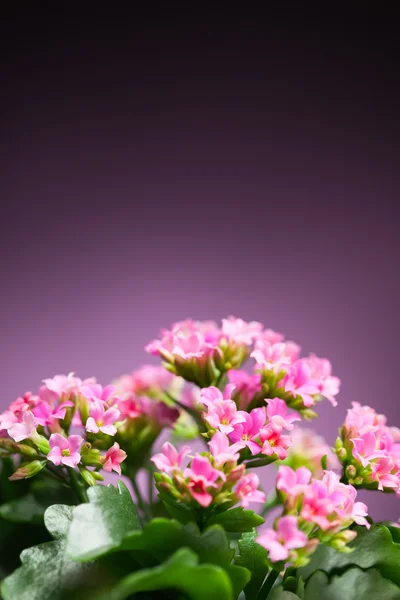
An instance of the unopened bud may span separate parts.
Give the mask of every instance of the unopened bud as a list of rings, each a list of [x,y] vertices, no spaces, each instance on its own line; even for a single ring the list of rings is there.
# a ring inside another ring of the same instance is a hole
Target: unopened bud
[[[354,465],[348,465],[345,471],[345,476],[346,474],[347,479],[354,479],[357,473],[357,471]]]
[[[362,477],[356,477],[353,482],[353,483],[355,483],[353,484],[358,486],[363,484],[363,480],[364,481]]]
[[[14,453],[23,455],[31,458],[38,457],[36,450],[30,446],[26,444],[17,443],[10,439],[4,438],[0,438],[0,449],[4,450],[10,454]]]
[[[35,460],[21,467],[14,472],[9,478],[10,481],[13,481],[30,478],[34,476],[40,472],[46,465],[46,461]]]
[[[342,448],[343,448],[343,442],[341,438],[339,437],[338,436],[335,442],[335,449],[338,450]]]
[[[104,461],[101,456],[100,451],[97,449],[91,449],[86,451],[87,452],[82,455],[81,453],[81,458],[83,465],[87,466],[100,467],[102,466]]]
[[[347,455],[347,453],[346,449],[343,447],[336,451],[338,452],[336,453],[339,459],[340,460],[342,461],[346,459]]]
[[[92,472],[86,469],[80,467],[79,470],[82,477],[86,483],[87,485],[91,487],[96,485],[96,478],[94,477]]]
[[[94,478],[98,481],[103,481],[104,479],[103,475],[100,473],[96,471],[93,471],[91,472]]]
[[[46,455],[50,452],[50,447],[48,439],[41,435],[36,432],[31,437],[32,442],[36,445],[40,452]]]
[[[245,466],[246,465],[242,464],[237,466],[228,473],[227,478],[227,482],[229,483],[233,483],[237,481],[243,476],[245,470]]]

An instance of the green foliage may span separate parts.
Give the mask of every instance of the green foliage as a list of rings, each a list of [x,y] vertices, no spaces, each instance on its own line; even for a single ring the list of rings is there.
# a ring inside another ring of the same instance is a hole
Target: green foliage
[[[267,558],[267,551],[260,545],[256,543],[257,532],[254,529],[250,532],[243,533],[238,543],[238,549],[239,553],[235,557],[235,564],[248,569],[251,574],[251,578],[244,590],[246,600],[255,600],[266,576],[269,570]]]
[[[377,598],[384,600],[400,600],[400,588],[382,576],[378,570],[374,569],[363,570],[359,568],[350,568],[341,575],[335,575],[329,579],[327,575],[322,571],[318,571],[311,576],[306,586],[305,595],[305,600],[319,600],[322,598],[325,600],[343,600],[347,598],[351,598],[351,600],[363,600]]]
[[[218,524],[223,526],[226,531],[236,533],[247,532],[252,531],[254,527],[256,527],[264,523],[264,519],[253,511],[251,510],[246,510],[242,507],[237,507],[226,511],[218,513],[209,518],[206,525]]]
[[[101,485],[93,487],[88,490],[89,503],[79,505],[74,509],[72,522],[69,530],[67,542],[67,554],[74,560],[86,561],[107,553],[116,551],[121,547],[126,535],[141,528],[138,516],[129,491],[123,483],[119,481],[117,489],[111,485],[106,487]]]

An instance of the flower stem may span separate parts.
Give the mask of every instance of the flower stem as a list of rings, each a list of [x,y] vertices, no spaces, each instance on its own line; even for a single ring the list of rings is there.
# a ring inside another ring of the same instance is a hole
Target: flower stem
[[[69,476],[71,488],[73,489],[78,498],[81,503],[88,503],[88,497],[85,488],[79,480],[76,472],[73,468],[67,467],[67,469]]]
[[[139,507],[142,511],[146,519],[150,520],[151,516],[149,510],[149,508],[144,500],[139,487],[137,483],[135,476],[131,477],[132,486],[136,497],[137,503]]]
[[[271,570],[260,589],[258,594],[256,598],[256,600],[265,600],[267,599],[272,588],[275,582],[279,575],[279,571]]]

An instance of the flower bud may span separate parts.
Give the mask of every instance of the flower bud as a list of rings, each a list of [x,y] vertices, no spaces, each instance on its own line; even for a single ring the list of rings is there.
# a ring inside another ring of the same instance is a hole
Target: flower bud
[[[36,445],[40,452],[46,455],[50,452],[50,447],[48,439],[41,435],[36,432],[33,433],[31,437],[32,442]]]
[[[4,438],[0,438],[0,448],[11,454],[11,453],[20,454],[29,457],[34,458],[38,457],[36,450],[30,446],[26,444],[21,443],[17,443],[10,439]]]
[[[43,461],[35,460],[17,469],[9,479],[11,481],[13,481],[30,478],[34,476],[40,472],[46,465],[47,461]]]
[[[355,477],[357,473],[356,467],[353,465],[348,465],[345,471],[345,474],[348,480],[353,480]]]
[[[344,461],[347,457],[347,453],[346,449],[342,447],[338,450],[337,451],[337,455],[339,459],[339,460]]]
[[[83,468],[79,467],[79,471],[86,484],[91,487],[96,485],[96,479],[91,471],[88,470]]]

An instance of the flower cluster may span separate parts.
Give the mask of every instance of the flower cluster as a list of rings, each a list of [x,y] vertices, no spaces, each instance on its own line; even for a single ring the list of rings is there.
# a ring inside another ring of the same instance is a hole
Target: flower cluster
[[[252,456],[262,454],[277,459],[285,459],[291,440],[289,435],[283,434],[284,430],[290,431],[293,427],[293,422],[300,419],[295,413],[288,413],[286,404],[283,400],[276,398],[267,400],[267,406],[256,408],[248,412],[238,409],[231,396],[235,388],[234,384],[228,384],[222,392],[214,386],[202,389],[199,402],[206,407],[203,417],[206,422],[210,432],[219,431],[227,435],[232,443],[242,443]]]
[[[38,472],[38,462],[43,469],[49,460],[53,465],[74,468],[79,467],[80,472],[85,481],[92,485],[102,478],[98,471],[101,467],[106,471],[113,470],[120,474],[121,470],[120,464],[126,457],[126,453],[122,450],[117,442],[112,443],[112,438],[117,430],[115,424],[121,417],[119,410],[112,405],[117,401],[114,385],[103,389],[93,378],[82,380],[71,373],[67,375],[57,375],[53,378],[44,380],[36,395],[29,392],[16,399],[0,417],[0,430],[6,431],[8,436],[17,444],[12,447],[22,455],[29,455],[27,448],[35,449],[31,456],[36,459],[17,469],[14,479],[30,477]],[[96,440],[93,436],[93,445],[87,441],[91,434],[104,434],[100,448],[96,448]],[[71,425],[81,425],[84,423],[83,435],[76,434],[68,435]],[[107,451],[101,455],[100,449]],[[93,472],[88,467],[95,468]]]
[[[322,480],[313,478],[311,472],[304,467],[294,470],[287,466],[281,466],[278,471],[276,486],[277,492],[283,503],[283,515],[276,520],[273,529],[268,529],[257,538],[258,543],[268,550],[270,560],[274,562],[281,561],[289,562],[297,566],[305,565],[318,544],[322,542],[344,552],[349,551],[347,544],[357,535],[355,531],[348,529],[352,522],[369,528],[366,505],[355,501],[357,493],[353,486],[342,483],[338,475],[332,471],[325,471]]]
[[[222,320],[222,324],[219,328],[216,323],[211,321],[202,322],[189,319],[173,324],[169,330],[162,330],[159,338],[147,345],[146,350],[151,354],[160,356],[169,370],[200,386],[208,386],[216,383],[224,372],[240,367],[250,354],[254,342],[259,336],[262,330],[262,323],[254,322],[249,323],[231,316]]]
[[[185,446],[179,451],[167,441],[163,446],[161,452],[154,455],[151,459],[162,474],[156,478],[158,489],[178,501],[191,505],[206,508],[213,504],[214,508],[223,504],[230,507],[237,503],[247,506],[253,502],[263,503],[265,499],[265,494],[258,489],[260,479],[253,473],[246,473],[244,464],[238,464],[240,450],[244,447],[244,443],[240,442],[230,444],[228,437],[221,431],[217,431],[209,442],[209,452],[194,455],[184,468],[185,457],[192,452],[189,446]]]
[[[354,402],[347,413],[346,419],[335,445],[337,456],[342,463],[346,479],[355,485],[389,491],[393,491],[400,495],[400,430],[387,425],[386,417],[368,406],[363,406],[358,403]]]

